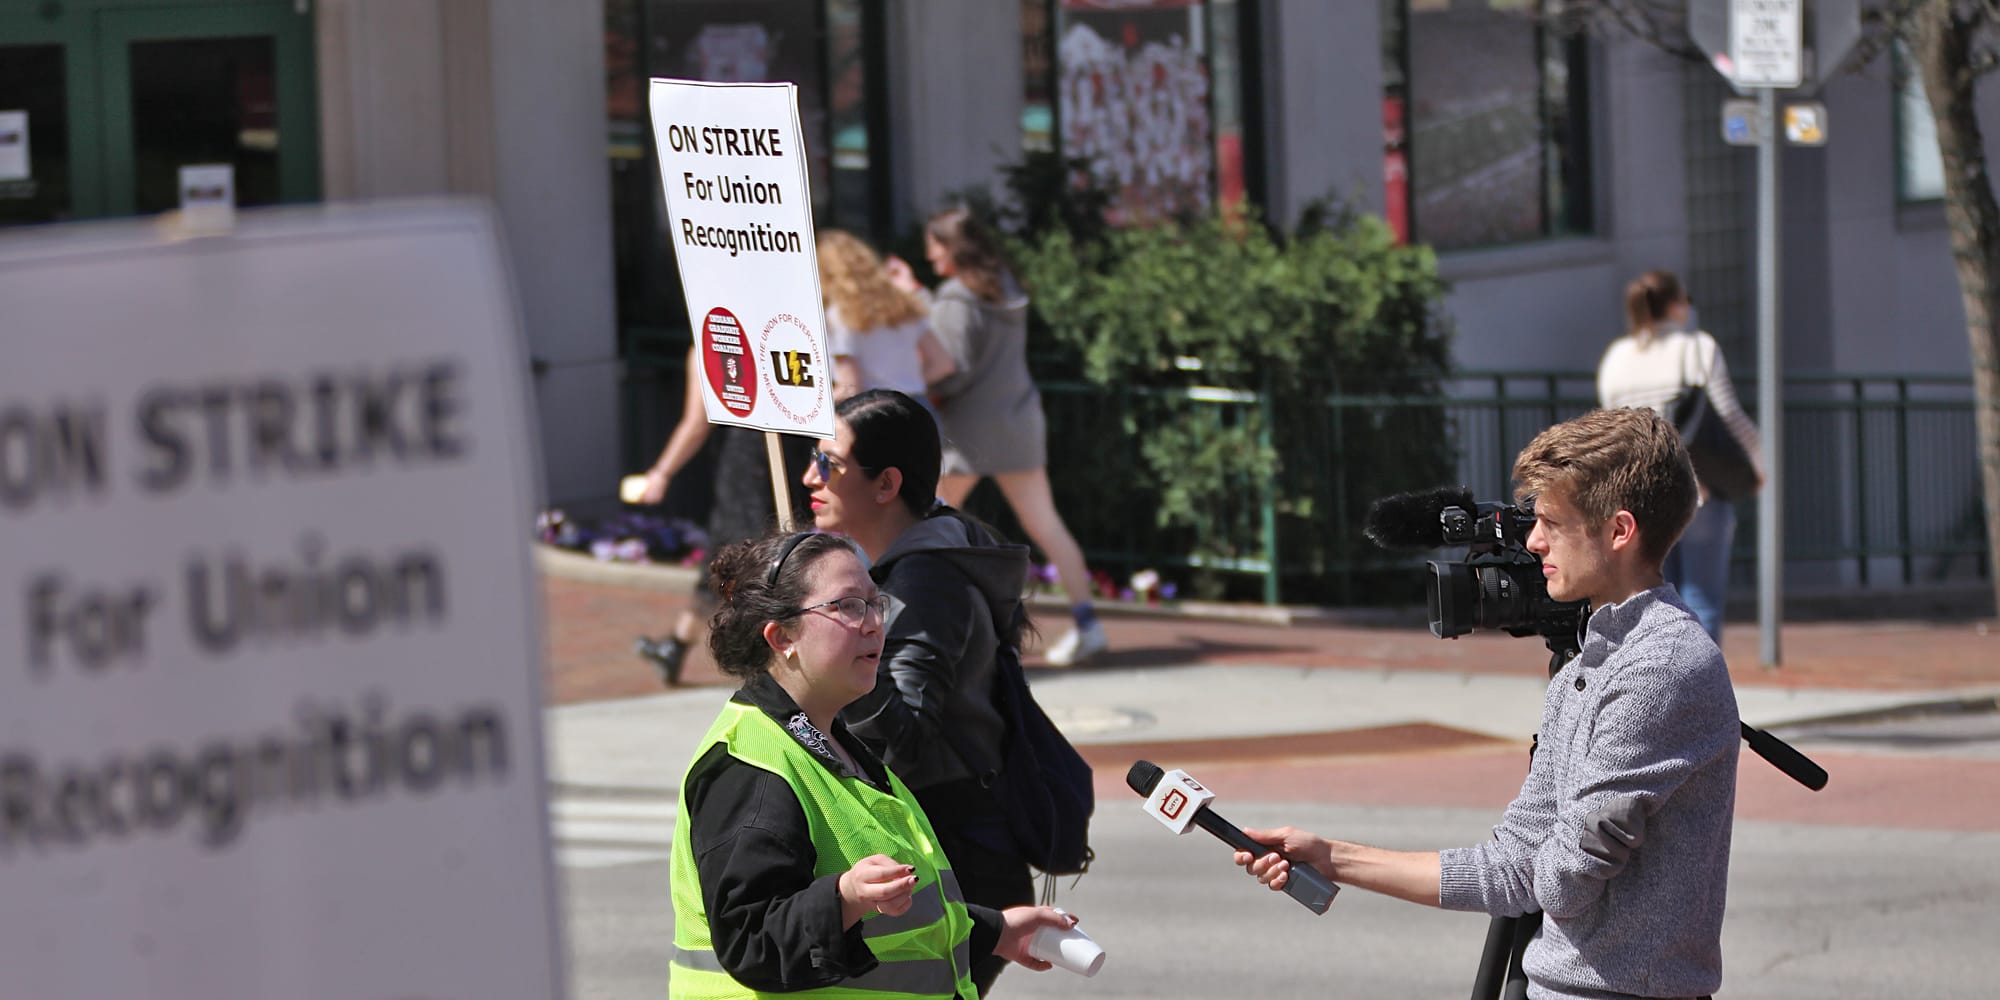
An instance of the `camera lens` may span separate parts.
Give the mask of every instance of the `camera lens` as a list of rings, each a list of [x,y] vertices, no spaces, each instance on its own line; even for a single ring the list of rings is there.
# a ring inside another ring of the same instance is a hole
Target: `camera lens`
[[[1437,638],[1453,638],[1473,631],[1472,617],[1477,610],[1475,569],[1462,563],[1430,561],[1426,582],[1427,600],[1431,618],[1431,630]]]
[[[1479,583],[1478,627],[1490,629],[1504,629],[1528,622],[1533,593],[1514,575],[1520,569],[1512,566],[1485,566],[1478,569]],[[1539,565],[1533,568],[1539,573]]]

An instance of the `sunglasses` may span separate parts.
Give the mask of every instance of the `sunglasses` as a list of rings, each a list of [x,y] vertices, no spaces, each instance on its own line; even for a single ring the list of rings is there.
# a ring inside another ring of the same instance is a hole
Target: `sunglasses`
[[[847,467],[845,461],[816,448],[811,452],[810,456],[814,469],[821,480],[830,481],[837,472],[844,471]],[[874,474],[865,467],[860,467],[863,474]]]

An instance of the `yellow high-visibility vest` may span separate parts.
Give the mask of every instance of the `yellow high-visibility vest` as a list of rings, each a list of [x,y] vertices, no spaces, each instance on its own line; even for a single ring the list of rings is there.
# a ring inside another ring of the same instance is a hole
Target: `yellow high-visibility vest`
[[[861,779],[836,777],[767,713],[753,706],[730,702],[698,745],[693,760],[697,762],[719,741],[734,758],[784,778],[804,809],[816,855],[813,872],[816,878],[845,872],[862,858],[881,853],[913,867],[918,878],[912,908],[900,915],[871,914],[864,919],[863,936],[880,964],[872,971],[825,988],[769,996],[879,1000],[887,998],[976,998],[970,974],[969,936],[972,925],[957,882],[930,823],[908,788],[890,773],[891,795]],[[674,951],[670,967],[669,1000],[727,1000],[765,996],[740,984],[719,965],[688,837],[689,820],[684,796],[678,808],[671,860],[671,890],[674,913]]]

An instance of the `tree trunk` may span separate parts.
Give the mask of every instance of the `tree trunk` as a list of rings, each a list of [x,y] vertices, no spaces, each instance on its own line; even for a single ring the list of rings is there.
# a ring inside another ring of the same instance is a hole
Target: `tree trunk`
[[[1905,30],[1934,117],[1945,182],[1944,205],[1966,319],[1974,381],[1978,456],[1982,473],[1989,578],[2000,608],[2000,203],[1996,203],[1974,100],[1976,78],[1970,59],[1978,9],[1961,12],[1957,0],[1930,0],[1915,11]]]

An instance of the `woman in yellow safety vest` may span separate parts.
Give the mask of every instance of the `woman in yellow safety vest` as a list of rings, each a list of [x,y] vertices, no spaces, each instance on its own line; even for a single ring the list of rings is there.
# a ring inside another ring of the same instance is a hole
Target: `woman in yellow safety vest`
[[[999,910],[966,904],[929,821],[908,789],[836,719],[839,710],[874,688],[883,640],[882,613],[886,604],[850,541],[834,534],[793,533],[739,543],[724,550],[710,567],[720,604],[710,626],[710,645],[720,668],[745,680],[698,745],[682,785],[670,874],[675,923],[669,996],[678,1000],[749,997],[772,993],[849,998],[929,997],[974,1000],[970,956],[990,952],[1040,971],[1051,967],[1025,951],[1036,929],[1073,927],[1075,918],[1049,907],[1020,906]]]

